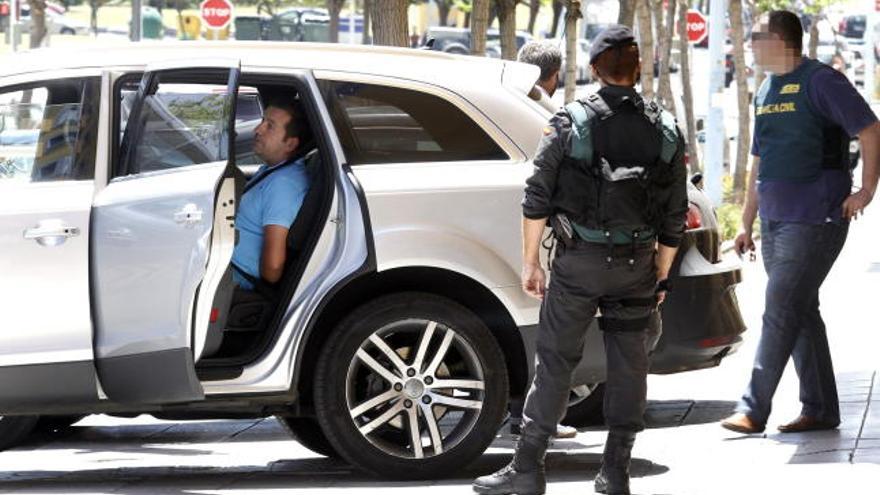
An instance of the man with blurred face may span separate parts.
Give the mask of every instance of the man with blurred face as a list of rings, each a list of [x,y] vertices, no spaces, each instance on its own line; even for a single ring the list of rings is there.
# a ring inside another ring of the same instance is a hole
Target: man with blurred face
[[[770,414],[772,398],[790,356],[793,360],[800,382],[801,413],[795,420],[778,428],[784,433],[837,428],[840,421],[839,403],[825,326],[819,310],[819,289],[844,245],[850,220],[857,218],[872,201],[877,186],[880,155],[880,124],[868,105],[843,74],[826,65],[802,56],[802,27],[797,15],[787,11],[773,11],[752,33],[755,62],[771,73],[755,96],[755,125],[752,148],[753,162],[742,220],[744,226],[734,242],[738,253],[755,250],[752,227],[759,212],[761,217],[762,257],[768,275],[762,333],[749,383],[735,414],[720,423],[727,429],[745,434],[763,432]],[[854,188],[848,150],[851,136],[859,136],[864,160],[861,187]]]

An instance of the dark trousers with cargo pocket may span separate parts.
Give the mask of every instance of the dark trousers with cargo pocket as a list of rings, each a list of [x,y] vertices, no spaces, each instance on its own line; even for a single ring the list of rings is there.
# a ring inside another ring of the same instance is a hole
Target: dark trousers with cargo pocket
[[[554,260],[549,285],[542,303],[537,338],[535,377],[525,402],[522,432],[523,436],[542,443],[552,437],[567,408],[573,372],[582,357],[586,332],[596,314],[597,308],[601,310],[600,327],[603,331],[607,368],[604,413],[609,430],[643,431],[647,389],[646,378],[649,366],[648,350],[648,327],[656,307],[655,300],[656,277],[653,244],[615,247],[613,251],[601,244],[579,243],[576,247],[561,249]]]

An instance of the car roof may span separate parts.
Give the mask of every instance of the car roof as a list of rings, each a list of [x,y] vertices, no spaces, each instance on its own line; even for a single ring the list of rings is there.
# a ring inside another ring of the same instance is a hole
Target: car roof
[[[186,67],[198,67],[198,59],[213,61],[215,67],[217,59],[240,60],[243,66],[343,71],[402,78],[433,83],[449,88],[466,87],[482,83],[500,84],[506,67],[512,67],[518,77],[512,78],[510,73],[503,78],[518,87],[531,87],[532,81],[526,86],[526,71],[519,63],[488,58],[449,54],[430,50],[418,50],[407,48],[307,42],[215,42],[207,41],[162,42],[129,43],[118,47],[52,48],[21,52],[0,57],[0,78],[10,76],[67,69],[115,69],[142,70],[151,64],[172,64],[178,60]]]

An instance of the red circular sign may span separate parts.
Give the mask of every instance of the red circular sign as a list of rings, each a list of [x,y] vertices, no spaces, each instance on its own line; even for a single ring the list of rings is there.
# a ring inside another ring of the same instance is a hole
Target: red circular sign
[[[696,10],[689,10],[687,14],[687,34],[689,42],[694,44],[698,44],[704,40],[708,35],[708,23],[706,17],[700,12]]]
[[[231,2],[227,0],[205,0],[200,5],[200,14],[202,19],[207,26],[214,29],[223,29],[231,22],[233,14],[233,6]]]

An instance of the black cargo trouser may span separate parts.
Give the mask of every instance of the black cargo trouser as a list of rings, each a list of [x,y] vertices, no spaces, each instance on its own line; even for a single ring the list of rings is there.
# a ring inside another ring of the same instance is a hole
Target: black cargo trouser
[[[643,244],[633,249],[629,246],[615,247],[612,255],[606,245],[579,243],[575,248],[560,249],[554,261],[549,285],[542,303],[537,335],[535,375],[525,403],[522,435],[543,442],[553,436],[567,408],[573,372],[582,357],[586,332],[596,314],[597,308],[601,310],[599,325],[603,332],[607,363],[604,415],[609,429],[640,431],[645,427],[643,416],[646,403],[646,378],[649,366],[648,351],[648,328],[656,306],[655,297],[656,277],[653,244]]]

